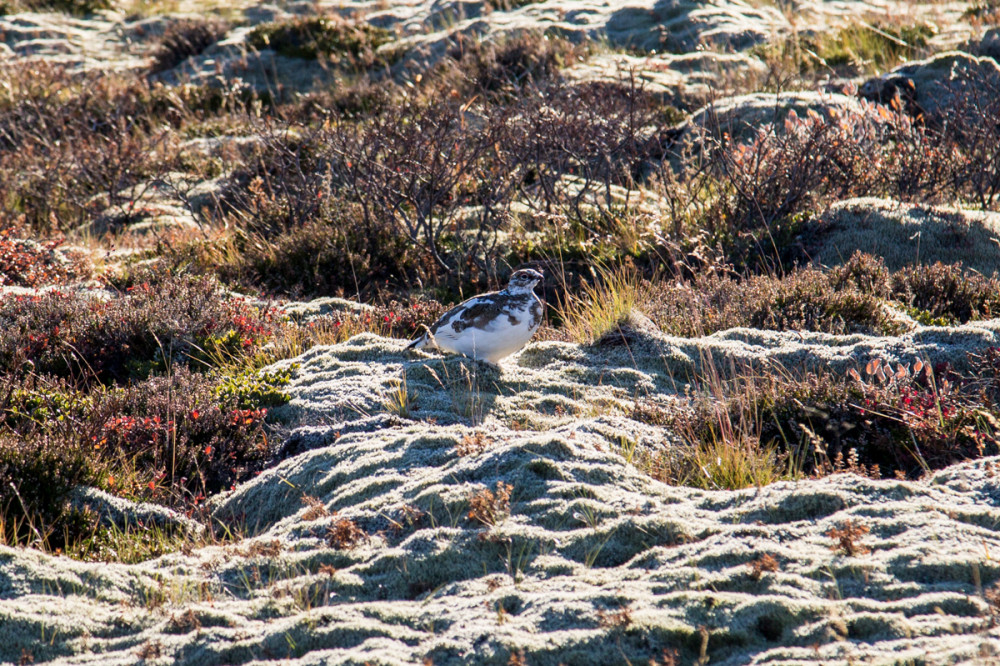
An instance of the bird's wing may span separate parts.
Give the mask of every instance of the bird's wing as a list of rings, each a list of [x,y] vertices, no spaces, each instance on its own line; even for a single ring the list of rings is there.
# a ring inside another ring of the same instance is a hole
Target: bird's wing
[[[484,318],[492,318],[496,314],[498,307],[496,293],[488,293],[471,298],[454,307],[439,318],[431,328],[431,334],[435,337],[441,337],[449,339],[455,339],[461,331],[456,331],[453,325],[457,320],[468,325],[460,325],[459,329],[463,330],[469,326]]]

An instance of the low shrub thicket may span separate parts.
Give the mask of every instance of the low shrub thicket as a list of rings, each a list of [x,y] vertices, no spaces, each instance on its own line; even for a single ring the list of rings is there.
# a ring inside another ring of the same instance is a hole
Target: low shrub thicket
[[[225,296],[216,280],[206,277],[148,275],[149,279],[126,288],[121,294],[105,299],[74,293],[54,291],[33,295],[0,295],[0,327],[5,333],[0,339],[0,372],[16,377],[28,372],[71,378],[84,385],[145,378],[155,371],[165,371],[174,363],[208,365],[257,349],[274,333],[276,326],[273,312],[257,308],[240,299]]]
[[[0,406],[0,515],[0,536],[6,543],[35,542],[39,546],[65,549],[95,529],[67,499],[75,485],[87,484],[136,501],[153,501],[193,513],[204,499],[259,471],[272,454],[263,424],[267,409],[262,404],[280,404],[288,399],[279,389],[286,376],[246,377],[196,373],[182,366],[169,373],[128,385],[83,392],[62,381],[32,376],[15,386],[9,382]]]
[[[324,58],[334,65],[354,70],[362,70],[391,64],[377,53],[377,48],[393,40],[389,31],[363,23],[352,23],[336,17],[304,17],[260,25],[254,28],[247,37],[248,45],[256,49],[271,49],[280,55],[310,60]]]
[[[245,244],[253,260],[234,274],[268,289],[309,292],[308,282],[319,280],[315,293],[357,293],[357,270],[365,268],[398,292],[417,281],[452,292],[498,284],[502,265],[549,257],[616,264],[631,256],[646,272],[663,262],[689,267],[729,265],[738,272],[783,272],[807,255],[813,211],[836,199],[864,195],[933,203],[962,197],[993,207],[1000,193],[994,132],[999,111],[986,100],[964,99],[983,113],[965,115],[945,128],[933,127],[897,108],[862,103],[858,113],[789,115],[780,127],[766,126],[744,143],[705,133],[701,146],[712,146],[675,175],[661,161],[670,149],[671,133],[665,129],[665,107],[633,81],[572,86],[545,80],[536,86],[501,86],[506,92],[470,108],[464,97],[422,100],[419,93],[387,98],[349,118],[331,118],[322,127],[288,124],[267,129],[261,150],[236,170],[227,198],[231,216],[264,237]],[[660,198],[658,219],[647,220],[637,206],[652,193]],[[352,258],[339,270],[321,258],[338,254]],[[403,248],[385,242],[396,235],[406,240]],[[306,257],[320,257],[313,266],[302,263]],[[314,276],[312,280],[295,280],[299,273]]]
[[[215,89],[191,86],[167,87],[131,73],[74,73],[66,67],[41,63],[0,65],[0,227],[20,226],[38,233],[73,231],[110,207],[127,218],[135,214],[146,184],[180,167],[176,150],[179,129],[232,109],[223,102],[226,95]]]
[[[899,334],[903,326],[899,314],[909,315],[922,324],[944,325],[994,317],[1000,310],[1000,277],[989,278],[955,265],[936,264],[910,267],[891,273],[880,258],[858,252],[842,265],[826,271],[814,267],[796,268],[784,276],[752,275],[743,278],[712,273],[698,273],[689,278],[675,281],[655,280],[639,290],[637,305],[667,333],[687,337],[706,335],[729,328],[746,327],[769,330],[804,330],[837,334],[860,333],[882,335]]]
[[[761,485],[779,479],[847,472],[873,477],[915,478],[957,462],[1000,453],[1000,414],[997,410],[1000,351],[993,349],[973,359],[972,371],[961,377],[944,364],[933,367],[919,360],[895,366],[875,358],[862,368],[839,375],[823,372],[794,372],[778,367],[759,372],[743,367],[727,379],[713,373],[694,384],[689,410],[665,412],[640,408],[632,417],[670,428],[684,439],[688,445],[656,455],[642,454],[637,466],[666,482],[718,489]]]
[[[449,54],[454,63],[445,63],[430,85],[439,90],[458,89],[469,94],[493,94],[516,95],[521,89],[531,89],[557,78],[559,70],[585,55],[584,47],[559,39],[532,33],[524,33],[496,41],[486,41],[457,36],[455,45]]]
[[[59,250],[64,241],[58,239],[41,242],[13,237],[13,229],[0,230],[0,286],[9,286],[32,287],[59,284],[87,277],[89,273],[89,268],[85,259],[79,252],[64,252]]]
[[[229,30],[229,25],[225,20],[197,18],[199,19],[184,19],[170,25],[160,39],[149,70],[151,74],[157,74],[172,69],[191,57],[199,55],[222,38]]]

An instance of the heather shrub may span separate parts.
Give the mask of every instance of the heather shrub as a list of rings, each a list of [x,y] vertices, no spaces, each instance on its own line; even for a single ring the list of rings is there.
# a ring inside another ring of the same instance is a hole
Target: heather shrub
[[[38,547],[59,547],[65,544],[64,535],[79,530],[81,517],[67,508],[67,501],[73,487],[90,480],[89,450],[78,442],[68,442],[51,437],[41,436],[28,439],[0,430],[0,539],[4,544],[29,543]]]
[[[276,326],[272,312],[251,306],[241,299],[224,296],[216,280],[205,277],[175,276],[153,276],[105,300],[82,295],[55,291],[29,296],[0,295],[0,326],[6,333],[0,340],[0,370],[15,375],[30,371],[72,378],[81,383],[124,381],[143,378],[177,363],[184,364],[196,358],[200,366],[213,360],[248,354],[265,342]]]
[[[842,334],[859,332],[881,334],[896,330],[877,297],[852,285],[834,286],[832,276],[817,269],[795,269],[784,277],[765,275],[751,276],[741,279],[701,273],[691,281],[657,284],[650,294],[646,310],[662,329],[673,335],[690,336],[706,335],[733,327],[748,327],[769,330],[803,330]]]
[[[207,496],[228,488],[263,467],[270,454],[263,426],[267,410],[248,398],[259,397],[270,404],[282,404],[288,398],[276,390],[280,377],[263,378],[249,391],[234,391],[231,387],[239,378],[231,378],[220,386],[214,377],[178,367],[170,375],[153,377],[131,387],[114,389],[103,395],[99,411],[111,416],[101,424],[93,446],[95,454],[107,470],[122,470],[121,476],[104,476],[101,483],[114,491],[136,498],[183,506],[198,503]]]
[[[830,269],[831,284],[834,289],[853,288],[883,298],[887,298],[891,295],[888,287],[890,274],[883,259],[857,250],[847,261]]]
[[[806,269],[794,272],[782,280],[765,277],[750,278],[742,296],[749,327],[773,330],[809,330],[840,334],[859,332],[876,333],[892,332],[893,327],[876,298],[859,290],[833,289],[827,276],[820,272]]]
[[[271,49],[280,55],[311,60],[323,58],[335,65],[351,69],[366,69],[391,65],[376,53],[378,47],[392,41],[392,35],[388,31],[361,22],[353,23],[334,17],[308,17],[270,23],[255,27],[247,37],[248,45],[256,49]]]
[[[854,288],[879,298],[892,301],[906,309],[919,313],[925,319],[951,323],[996,317],[1000,304],[1000,281],[996,276],[986,277],[976,272],[964,269],[961,264],[945,264],[938,262],[931,265],[915,265],[890,273],[883,259],[856,251],[847,262],[830,270],[831,286],[837,290]]]
[[[921,361],[893,366],[876,358],[869,362],[862,372],[851,371],[852,387],[858,396],[847,405],[857,430],[851,433],[851,447],[862,464],[874,465],[883,472],[898,472],[912,476],[968,459],[1000,453],[1000,424],[993,408],[995,404],[997,357],[994,349],[981,358],[970,377],[961,377],[951,371],[946,363],[933,367]]]
[[[860,333],[886,335],[900,333],[900,325],[887,309],[891,307],[912,314],[925,325],[941,325],[995,317],[1000,305],[1000,280],[963,269],[960,264],[918,265],[890,273],[881,259],[857,251],[848,261],[827,271],[816,268],[797,268],[783,276],[749,275],[741,278],[700,271],[684,280],[651,282],[640,306],[666,333],[683,336],[700,336],[735,327],[748,327],[769,330],[805,330],[838,334]]]
[[[582,55],[582,49],[564,40],[533,33],[524,33],[495,42],[458,37],[449,55],[457,62],[459,75],[474,92],[492,93],[535,87],[555,78],[560,69]],[[453,76],[446,76],[444,81],[451,85]]]
[[[191,57],[199,55],[222,38],[229,31],[229,25],[225,20],[209,18],[199,19],[184,19],[170,25],[159,40],[149,71],[153,75],[172,69]]]
[[[977,273],[963,270],[960,264],[946,265],[939,262],[932,265],[924,265],[905,268],[892,275],[889,284],[894,299],[910,307],[925,312],[932,318],[942,318],[948,321],[965,323],[974,319],[988,319],[1000,315],[1000,282],[995,275],[989,278]]]
[[[447,307],[438,301],[424,298],[411,298],[404,302],[395,300],[360,311],[339,311],[315,318],[303,325],[289,327],[285,329],[286,334],[301,346],[301,352],[314,344],[337,344],[361,332],[374,332],[385,337],[410,338],[432,324],[446,311]]]
[[[75,74],[60,66],[35,63],[0,66],[0,162],[0,225],[22,224],[33,230],[72,230],[88,220],[109,206],[128,218],[138,213],[138,202],[146,183],[177,167],[174,130],[202,115],[220,110],[219,92],[197,87],[168,88],[132,74]]]
[[[13,237],[12,229],[0,230],[0,287],[6,285],[29,287],[64,283],[89,276],[89,270],[82,257],[60,251],[61,240],[50,240],[41,242]]]
[[[386,334],[393,337],[410,338],[435,322],[448,308],[440,302],[430,299],[420,298],[416,299],[410,298],[406,303],[394,300],[386,304],[376,306],[373,315],[373,319],[385,327]]]

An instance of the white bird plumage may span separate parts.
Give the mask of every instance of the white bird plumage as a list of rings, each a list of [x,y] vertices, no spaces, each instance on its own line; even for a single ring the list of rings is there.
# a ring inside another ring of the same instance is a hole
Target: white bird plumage
[[[445,313],[420,337],[408,345],[407,349],[435,348],[494,363],[518,351],[528,343],[541,324],[543,308],[542,302],[534,292],[534,288],[543,278],[541,273],[532,269],[522,269],[513,273],[507,286],[503,290],[479,295],[466,300]]]

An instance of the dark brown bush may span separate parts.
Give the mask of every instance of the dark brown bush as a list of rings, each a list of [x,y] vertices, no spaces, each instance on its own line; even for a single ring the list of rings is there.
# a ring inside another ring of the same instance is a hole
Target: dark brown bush
[[[9,285],[31,287],[54,284],[60,284],[89,275],[89,268],[81,255],[71,253],[63,253],[59,249],[63,242],[59,239],[41,242],[13,237],[13,230],[0,230],[0,286]]]
[[[556,77],[560,69],[583,55],[583,49],[559,38],[551,38],[534,33],[524,33],[496,42],[458,35],[449,55],[458,63],[460,76],[466,80],[472,93],[493,93],[537,86]],[[447,84],[452,83],[452,77],[445,77]]]
[[[342,518],[334,522],[328,529],[326,540],[330,547],[341,550],[348,550],[353,548],[359,544],[362,540],[367,540],[368,536],[352,519]]]
[[[975,272],[964,270],[960,264],[947,265],[937,262],[932,265],[923,265],[905,268],[892,275],[889,284],[894,299],[920,311],[932,318],[939,318],[964,323],[974,319],[988,319],[1000,315],[1000,279],[995,275],[989,278]]]
[[[371,226],[358,215],[355,206],[338,206],[340,214],[326,206],[318,215],[320,219],[289,228],[268,239],[264,236],[252,236],[240,243],[241,251],[235,263],[221,267],[220,274],[226,279],[253,286],[268,292],[295,296],[346,295],[369,298],[386,289],[405,289],[411,276],[418,274],[419,258],[412,245],[401,236],[371,220]],[[276,200],[269,200],[255,211],[262,216],[280,216],[280,212],[264,209],[270,205],[278,205]]]
[[[384,67],[389,63],[377,53],[377,48],[392,40],[392,35],[386,30],[361,22],[350,22],[338,17],[300,17],[256,26],[247,36],[248,45],[256,49],[270,49],[284,56],[313,60],[323,57],[335,65],[354,70],[363,70],[374,67]]]
[[[0,5],[0,14],[10,14],[22,12],[59,12],[79,16],[85,16],[93,14],[98,11],[112,9],[113,3],[109,0],[4,0]]]
[[[883,259],[857,250],[844,264],[830,268],[831,286],[835,289],[853,288],[883,298],[888,298],[891,294],[889,287],[890,273]]]
[[[153,377],[136,385],[111,391],[102,397],[94,411],[110,416],[101,425],[92,444],[95,455],[106,469],[134,470],[132,477],[125,476],[114,483],[104,482],[112,489],[129,495],[182,507],[197,505],[206,497],[229,488],[235,483],[262,469],[270,454],[263,428],[266,408],[242,408],[234,397],[220,398],[217,378],[178,367],[168,376]]]
[[[160,39],[154,53],[153,60],[149,70],[151,74],[162,73],[175,67],[191,57],[199,55],[222,38],[229,31],[229,25],[225,20],[214,18],[198,18],[196,19],[184,19],[170,25]]]
[[[194,359],[202,365],[252,350],[265,341],[274,330],[273,313],[251,306],[242,300],[224,296],[217,282],[212,278],[147,274],[146,279],[105,300],[79,294],[55,291],[30,296],[0,295],[0,327],[5,333],[0,339],[0,371],[17,375],[28,371],[46,373],[72,378],[81,383],[123,381],[146,377],[175,363],[187,363]]]
[[[320,90],[303,95],[295,101],[281,108],[280,115],[289,121],[309,125],[316,122],[336,118],[361,119],[383,113],[393,102],[393,93],[389,82],[372,83],[367,77],[349,84],[339,85],[334,90]]]
[[[674,335],[693,336],[704,335],[735,327],[748,327],[769,330],[805,330],[840,334],[857,332],[885,333],[895,329],[885,313],[878,298],[851,285],[833,286],[831,276],[817,269],[797,269],[783,278],[764,275],[748,277],[742,280],[714,275],[698,275],[691,281],[655,285],[649,295],[648,313],[661,328]]]

